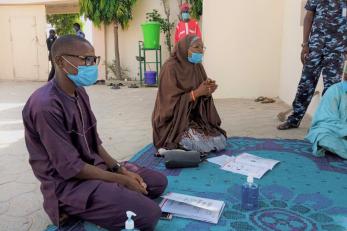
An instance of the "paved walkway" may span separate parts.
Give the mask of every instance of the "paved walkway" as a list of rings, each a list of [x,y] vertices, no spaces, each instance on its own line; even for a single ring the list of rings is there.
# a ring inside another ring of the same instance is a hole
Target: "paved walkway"
[[[0,82],[0,208],[0,231],[37,231],[42,230],[49,224],[49,220],[42,208],[42,198],[39,188],[39,183],[33,175],[28,162],[28,156],[23,137],[23,127],[21,117],[21,111],[24,104],[31,93],[43,83],[23,82]],[[151,125],[150,120],[156,93],[156,89],[152,88],[111,90],[105,86],[95,86],[88,89],[94,111],[98,120],[98,129],[105,146],[114,157],[119,160],[124,160],[129,158],[144,146],[151,142]],[[273,138],[287,138],[302,139],[308,129],[309,119],[305,118],[301,128],[288,131],[278,131],[275,127],[278,123],[276,117],[277,113],[288,108],[283,102],[267,105],[260,104],[246,99],[224,99],[215,101],[223,122],[223,128],[227,130],[229,136],[243,136]]]

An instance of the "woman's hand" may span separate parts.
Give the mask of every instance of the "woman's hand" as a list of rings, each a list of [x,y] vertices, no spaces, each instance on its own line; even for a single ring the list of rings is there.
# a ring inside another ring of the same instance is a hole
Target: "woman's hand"
[[[206,80],[207,83],[211,85],[215,85],[216,83],[216,81],[209,78]]]
[[[216,82],[210,79],[207,79],[207,80],[201,83],[200,85],[194,92],[196,98],[203,96],[209,96],[213,93],[214,93],[218,86],[214,83]]]
[[[214,93],[218,87],[218,84],[217,86],[216,81],[209,78],[207,80],[207,84],[209,85],[209,89],[210,95]]]

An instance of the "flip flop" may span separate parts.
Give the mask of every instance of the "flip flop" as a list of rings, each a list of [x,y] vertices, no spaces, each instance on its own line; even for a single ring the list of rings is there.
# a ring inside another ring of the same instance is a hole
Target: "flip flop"
[[[118,90],[116,89],[120,89],[121,88],[117,85],[113,85],[112,87],[111,85],[111,89]]]
[[[266,98],[262,101],[260,102],[264,104],[275,103],[276,101],[274,99],[265,97]]]
[[[133,84],[129,85],[128,89],[129,88],[139,88],[136,84]]]
[[[253,101],[257,102],[260,102],[264,100],[265,100],[266,97],[261,96],[257,98]]]

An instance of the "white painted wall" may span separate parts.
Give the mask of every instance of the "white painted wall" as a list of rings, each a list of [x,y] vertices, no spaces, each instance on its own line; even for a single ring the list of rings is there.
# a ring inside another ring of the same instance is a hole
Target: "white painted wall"
[[[48,54],[46,44],[46,36],[45,32],[46,28],[46,18],[44,5],[17,5],[15,6],[0,6],[0,26],[1,30],[0,43],[0,79],[17,80],[33,80],[37,81],[42,80],[47,80],[48,74]]]
[[[121,65],[129,69],[131,78],[135,78],[139,79],[138,73],[139,71],[139,66],[138,62],[135,57],[138,56],[138,41],[143,39],[141,28],[141,24],[146,21],[146,13],[152,11],[152,9],[156,9],[160,12],[162,16],[166,16],[163,11],[163,7],[160,0],[142,0],[137,2],[134,8],[133,15],[133,19],[130,23],[128,29],[119,31],[119,41],[120,49]],[[107,48],[106,53],[107,57],[107,61],[110,62],[114,59],[114,40],[113,25],[109,25],[106,29],[106,39],[107,43],[106,46]],[[178,21],[177,15],[179,11],[177,1],[171,0],[171,19]],[[166,48],[164,44],[164,36],[161,37],[161,42],[163,54],[162,57],[164,62],[169,55]],[[153,64],[152,68],[154,71],[155,67]]]
[[[219,88],[215,95],[219,98],[252,98],[263,95],[273,97],[278,96],[281,56],[283,5],[283,1],[275,0],[218,0],[218,5],[216,1],[204,1],[203,35],[206,48],[204,65],[209,76],[217,81]]]
[[[303,39],[303,27],[301,22],[300,24],[300,20],[306,12],[303,8],[305,0],[284,0],[284,12],[282,50],[281,76],[280,81],[279,95],[282,100],[291,105],[292,101],[294,100],[297,89],[298,84],[301,77],[302,65],[300,59],[301,48],[301,44]],[[312,101],[308,110],[308,112],[311,116],[313,114],[320,100],[320,96],[315,96]],[[323,86],[322,80],[321,78],[317,88],[318,91],[322,92]]]
[[[95,52],[97,56],[101,56],[101,58],[99,66],[99,78],[97,79],[101,80],[104,80],[106,76],[106,66],[105,59],[106,55],[105,38],[105,28],[106,27],[102,26],[100,28],[93,26],[91,28],[92,36],[91,40],[90,40],[93,46],[94,46]]]

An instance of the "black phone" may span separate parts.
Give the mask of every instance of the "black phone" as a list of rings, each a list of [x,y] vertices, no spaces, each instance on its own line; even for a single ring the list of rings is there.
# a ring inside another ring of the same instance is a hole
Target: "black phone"
[[[165,220],[171,220],[173,216],[171,213],[166,212],[162,212],[161,215],[160,219]]]

